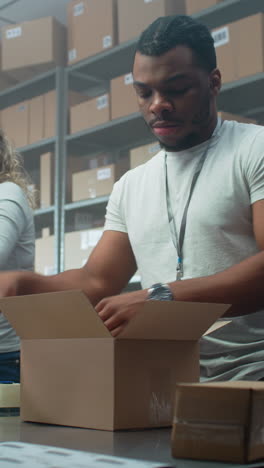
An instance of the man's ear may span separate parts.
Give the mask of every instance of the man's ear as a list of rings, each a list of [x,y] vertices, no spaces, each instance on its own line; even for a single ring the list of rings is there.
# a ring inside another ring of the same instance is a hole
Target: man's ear
[[[216,96],[218,95],[221,89],[221,83],[222,85],[221,78],[221,73],[219,69],[217,68],[210,73],[210,89],[213,95]]]

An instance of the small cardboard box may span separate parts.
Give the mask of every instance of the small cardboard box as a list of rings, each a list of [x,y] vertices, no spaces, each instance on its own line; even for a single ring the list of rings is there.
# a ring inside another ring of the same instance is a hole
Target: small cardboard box
[[[181,14],[185,14],[185,0],[132,0],[118,0],[118,32],[119,42],[124,42],[139,36],[146,27],[156,19],[161,16]]]
[[[109,49],[117,44],[117,23],[116,0],[75,0],[68,3],[68,63],[69,65]]]
[[[86,199],[94,198],[102,196],[109,195],[113,188],[114,183],[129,169],[129,162],[128,158],[123,158],[115,164],[112,164],[99,168],[73,173],[72,178],[72,201],[74,202]]]
[[[171,426],[172,420],[172,405],[176,382],[190,382],[197,381],[199,377],[199,339],[212,323],[225,313],[229,306],[221,304],[212,304],[148,301],[117,338],[113,338],[84,294],[79,291],[56,292],[0,299],[0,308],[21,339],[21,419],[26,421],[109,430]]]
[[[139,111],[137,99],[135,91],[133,85],[133,78],[132,73],[128,73],[128,74],[120,76],[111,80],[111,119],[116,119]]]
[[[156,142],[138,147],[131,150],[130,151],[130,168],[132,169],[142,164],[143,164],[149,160],[156,154],[160,151],[160,147],[159,143]]]
[[[50,153],[41,154],[40,157],[40,208],[47,208],[53,205],[54,199],[54,154],[49,152]]]
[[[1,111],[1,124],[3,129],[7,135],[14,145],[18,148],[28,145],[29,141],[29,101],[25,101],[20,103],[13,106],[6,108]]]
[[[221,2],[223,0],[185,0],[186,12],[187,15],[191,15],[200,11],[211,7]]]
[[[103,228],[98,228],[94,229],[88,229],[79,231],[69,232],[65,233],[65,270],[82,267],[87,261],[87,260],[100,239],[103,233]]]
[[[264,410],[264,382],[231,381],[197,384],[180,384],[176,386],[176,396],[173,425],[172,442],[172,452],[174,457],[181,458],[187,458],[242,463],[250,462],[264,457],[264,440],[263,436],[264,428],[263,414]]]
[[[89,100],[81,103],[70,108],[70,129],[71,133],[73,133],[93,127],[104,123],[110,121],[110,114],[109,97],[108,93],[103,95]]]
[[[215,45],[217,64],[222,76],[222,83],[232,82],[237,79],[236,66],[236,54],[238,45],[237,40],[237,34],[236,27],[235,23],[230,23],[215,29],[211,32]]]
[[[45,96],[41,95],[29,100],[29,144],[31,144],[41,140],[44,138],[44,97]]]
[[[24,22],[14,25],[2,28],[2,69],[8,72],[10,76],[14,77],[15,79],[22,80],[29,78],[34,74],[43,72],[53,68],[57,65],[63,66],[66,62],[66,28],[53,17],[46,17]]]

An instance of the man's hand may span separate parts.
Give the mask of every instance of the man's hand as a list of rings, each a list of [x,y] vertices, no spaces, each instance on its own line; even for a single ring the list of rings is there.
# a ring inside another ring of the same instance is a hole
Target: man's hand
[[[147,290],[141,290],[133,292],[122,294],[117,296],[113,296],[102,299],[96,306],[95,309],[98,314],[103,321],[106,326],[114,337],[118,335],[122,331],[126,325],[131,319],[140,309],[145,302],[148,296]]]

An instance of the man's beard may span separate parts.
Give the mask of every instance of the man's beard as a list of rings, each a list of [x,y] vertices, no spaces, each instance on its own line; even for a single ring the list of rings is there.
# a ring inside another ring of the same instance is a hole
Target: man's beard
[[[175,151],[179,151],[190,148],[198,144],[199,144],[200,134],[200,130],[207,127],[209,125],[211,116],[211,105],[210,96],[208,92],[205,97],[200,109],[197,113],[195,113],[191,121],[191,124],[199,127],[198,131],[194,131],[181,139],[179,139],[176,145],[170,146],[165,144],[159,140],[160,147],[166,151],[172,152]]]

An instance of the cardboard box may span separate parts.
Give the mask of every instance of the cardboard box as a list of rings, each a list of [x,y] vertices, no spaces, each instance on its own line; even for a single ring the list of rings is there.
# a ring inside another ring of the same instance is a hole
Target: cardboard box
[[[17,80],[16,80],[7,74],[9,73],[3,71],[2,68],[2,43],[0,43],[0,91],[13,86],[17,83]]]
[[[73,133],[93,127],[104,123],[110,121],[110,112],[109,97],[108,93],[98,97],[81,103],[70,108],[70,132]]]
[[[41,140],[44,138],[44,97],[45,96],[41,95],[34,98],[29,101],[29,144],[31,144]]]
[[[231,381],[229,382],[219,382],[204,384],[183,384],[177,385],[172,438],[172,452],[174,457],[181,458],[188,458],[240,463],[250,462],[264,457],[264,441],[263,437],[264,425],[263,417],[264,405],[264,382]]]
[[[117,20],[116,4],[116,0],[76,0],[68,3],[68,63],[69,65],[111,48],[117,44],[117,28],[116,24]]]
[[[230,113],[228,112],[220,111],[219,110],[218,115],[222,120],[233,120],[242,123],[248,123],[257,124],[257,122],[255,119],[251,119],[244,116],[239,115]]]
[[[87,260],[100,239],[103,233],[103,226],[102,228],[90,229],[72,232],[65,233],[65,255],[64,264],[65,270],[82,267],[87,261]]]
[[[128,158],[123,158],[115,164],[111,164],[97,169],[93,169],[85,171],[77,172],[72,175],[72,201],[74,202],[79,201],[85,199],[96,198],[102,196],[109,195],[113,188],[114,183],[129,169],[129,162]]]
[[[200,11],[211,7],[214,6],[222,1],[223,0],[185,0],[186,12],[187,15],[191,15]]]
[[[41,154],[40,157],[40,208],[47,208],[53,205],[54,201],[54,154],[49,152],[50,153]]]
[[[2,28],[2,70],[8,71],[9,75],[19,80],[23,80],[29,78],[34,74],[43,72],[58,66],[63,66],[66,62],[66,28],[53,17],[46,17],[23,22],[18,24]]]
[[[21,418],[25,421],[109,430],[170,426],[172,422],[172,405],[176,382],[190,382],[197,381],[199,377],[199,339],[209,326],[227,310],[228,306],[221,305],[157,301],[146,302],[139,313],[130,321],[118,338],[113,338],[83,293],[79,291],[66,291],[56,293],[36,294],[28,296],[12,297],[0,299],[1,310],[21,338]]]
[[[29,141],[29,104],[27,100],[16,105],[6,108],[1,111],[1,117],[2,127],[8,137],[17,148],[22,147],[28,145]]]
[[[119,42],[127,41],[140,35],[144,29],[156,19],[161,16],[180,14],[185,14],[185,0],[147,0],[118,0],[118,34]]]
[[[111,80],[111,119],[116,119],[139,111],[136,94],[133,85],[133,78],[132,73],[128,73],[130,74],[123,75]]]
[[[47,275],[51,275],[56,273],[55,258],[55,239],[54,235],[50,235],[50,231],[49,228],[43,228],[42,231],[42,237],[35,240],[35,271],[42,274]]]
[[[237,79],[236,66],[236,53],[238,45],[237,40],[237,29],[234,22],[220,27],[212,30],[212,35],[214,39],[215,43],[215,47],[217,60],[217,66],[221,72],[222,78],[222,83],[232,82]]]
[[[258,14],[248,17],[213,30],[212,34],[215,40],[216,53],[217,57],[218,67],[222,73],[223,83],[229,82],[262,72],[264,71],[264,13],[258,13]]]
[[[130,169],[132,169],[142,164],[143,164],[149,160],[156,154],[160,151],[160,147],[159,143],[155,142],[153,142],[153,143],[141,146],[130,150]]]

